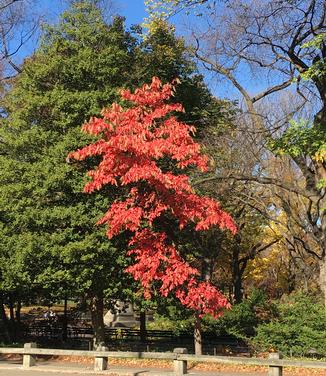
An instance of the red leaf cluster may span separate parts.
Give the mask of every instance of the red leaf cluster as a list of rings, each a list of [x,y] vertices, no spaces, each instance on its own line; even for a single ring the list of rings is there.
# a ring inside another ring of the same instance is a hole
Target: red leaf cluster
[[[195,230],[206,230],[213,226],[217,226],[236,232],[236,227],[231,217],[221,209],[219,203],[207,197],[200,197],[194,193],[185,174],[175,174],[171,171],[164,171],[159,164],[163,159],[173,161],[175,166],[181,170],[188,166],[193,166],[202,171],[207,170],[207,158],[200,153],[200,147],[190,135],[196,130],[185,123],[178,121],[174,115],[175,111],[184,111],[180,104],[165,103],[173,94],[174,84],[162,85],[160,79],[153,77],[151,85],[146,85],[132,93],[127,90],[121,92],[121,97],[134,105],[126,109],[114,103],[111,108],[102,110],[102,118],[93,118],[82,127],[84,131],[91,134],[101,136],[100,140],[71,154],[74,159],[83,160],[91,156],[100,155],[102,159],[97,168],[89,173],[91,180],[85,187],[86,192],[97,190],[108,184],[131,187],[127,199],[114,202],[99,223],[108,225],[107,235],[110,238],[127,229],[134,234],[129,243],[130,249],[129,254],[134,255],[135,263],[127,269],[135,279],[140,281],[144,289],[146,297],[150,297],[151,287],[154,281],[159,281],[161,295],[166,296],[173,292],[182,304],[203,314],[207,313],[217,316],[223,307],[228,307],[227,299],[209,282],[199,282],[198,271],[190,266],[178,253],[175,247],[169,243],[166,234],[154,231],[154,221],[167,212],[178,220],[180,229],[191,222],[195,223]]]

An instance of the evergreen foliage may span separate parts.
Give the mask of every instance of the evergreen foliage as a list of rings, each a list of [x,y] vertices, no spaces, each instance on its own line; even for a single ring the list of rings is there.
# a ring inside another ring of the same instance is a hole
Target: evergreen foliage
[[[320,302],[316,302],[316,299],[302,294],[298,294],[288,298],[287,301],[278,304],[279,314],[271,322],[259,325],[257,329],[257,336],[252,340],[257,349],[265,351],[275,350],[280,351],[285,355],[306,356],[312,351],[316,352],[320,356],[326,356],[326,331],[325,308]]]
[[[22,67],[22,73],[12,80],[1,102],[0,153],[1,172],[0,193],[1,226],[0,231],[1,246],[0,287],[5,304],[11,295],[16,303],[27,303],[41,296],[53,301],[66,296],[70,297],[83,296],[96,302],[106,299],[124,298],[131,295],[130,280],[123,272],[129,261],[120,251],[125,248],[125,240],[121,237],[108,241],[102,228],[95,225],[110,203],[119,195],[124,195],[123,189],[106,188],[102,193],[85,195],[82,190],[86,170],[96,164],[96,158],[78,165],[67,159],[68,153],[90,142],[93,138],[80,133],[80,125],[91,117],[98,115],[103,106],[118,100],[118,90],[123,87],[136,87],[150,78],[153,71],[159,70],[164,79],[171,80],[178,76],[182,79],[178,99],[195,114],[193,118],[198,120],[207,102],[213,101],[200,76],[196,75],[195,68],[188,58],[183,44],[165,24],[161,24],[145,40],[140,33],[126,31],[123,18],[117,17],[109,25],[93,1],[74,1],[55,26],[45,26],[40,46],[34,54],[26,59]]]

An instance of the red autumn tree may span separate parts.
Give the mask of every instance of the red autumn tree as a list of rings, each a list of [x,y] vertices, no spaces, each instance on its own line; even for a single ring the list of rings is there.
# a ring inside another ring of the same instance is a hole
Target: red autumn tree
[[[102,138],[98,141],[70,154],[75,160],[83,160],[94,155],[103,157],[97,168],[89,173],[91,180],[85,187],[85,192],[92,192],[106,185],[127,186],[129,193],[127,197],[114,202],[99,223],[108,225],[107,236],[111,238],[123,231],[128,230],[131,235],[128,254],[134,256],[135,263],[126,270],[143,285],[145,297],[150,298],[152,284],[159,285],[160,292],[164,297],[173,292],[183,305],[194,310],[200,315],[207,313],[217,317],[222,309],[229,306],[226,297],[208,282],[200,281],[198,271],[187,263],[179,254],[176,247],[166,233],[156,225],[163,216],[173,216],[178,222],[180,229],[189,224],[194,222],[196,231],[206,230],[213,226],[218,226],[236,233],[236,227],[230,216],[220,208],[219,203],[212,199],[196,195],[190,185],[188,177],[180,171],[189,166],[195,167],[202,171],[207,169],[207,158],[200,153],[200,146],[190,137],[195,128],[178,121],[174,115],[175,111],[184,111],[180,104],[167,103],[174,90],[174,84],[161,85],[160,79],[153,77],[151,85],[146,85],[132,93],[127,90],[121,92],[122,98],[130,103],[131,107],[124,109],[119,104],[113,104],[111,108],[102,110],[102,118],[93,118],[82,127],[83,131]],[[173,172],[162,166],[169,166],[173,162]]]

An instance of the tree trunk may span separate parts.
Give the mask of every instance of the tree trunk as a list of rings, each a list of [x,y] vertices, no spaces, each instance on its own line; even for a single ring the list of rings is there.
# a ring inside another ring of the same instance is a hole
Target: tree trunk
[[[0,300],[0,304],[1,318],[3,323],[4,329],[5,340],[9,342],[11,341],[11,337],[9,327],[8,318],[6,314],[4,304],[2,300]]]
[[[243,297],[242,280],[242,274],[240,268],[240,259],[239,261],[240,252],[237,246],[235,246],[234,248],[233,246],[232,259],[232,279],[233,287],[234,299],[233,299],[235,303],[241,303]]]
[[[15,321],[14,306],[14,305],[12,297],[12,296],[10,293],[9,300],[9,308],[10,316],[10,320],[13,324]]]
[[[326,257],[319,262],[320,274],[319,272],[320,283],[320,287],[324,297],[324,304],[326,308]]]
[[[146,314],[145,310],[141,310],[140,313],[140,339],[142,343],[145,343],[146,341]]]
[[[242,278],[242,277],[239,272],[234,275],[234,282],[233,280],[234,286],[234,299],[237,304],[242,302],[243,298]]]
[[[290,294],[294,292],[295,291],[296,283],[295,275],[294,274],[290,274],[288,277],[287,283],[288,287],[288,294]]]
[[[15,315],[13,324],[14,328],[13,330],[15,339],[17,342],[22,336],[21,327],[20,322],[21,324],[21,300],[19,297],[18,299],[15,311]]]
[[[1,317],[4,324],[7,323],[8,319],[6,314],[4,305],[2,299],[0,302]]]
[[[67,304],[68,300],[66,296],[64,299],[64,313],[63,318],[62,337],[63,341],[66,341],[67,339],[67,328],[68,324],[67,309]]]
[[[103,308],[104,310],[103,301],[103,297],[101,296],[96,295],[91,298],[90,307],[91,312],[92,322],[94,333],[93,345],[95,350],[101,346],[105,346],[105,335],[104,326],[103,313],[104,315]]]
[[[195,318],[194,329],[194,339],[195,355],[202,355],[202,336],[201,323],[201,319],[198,313],[196,313],[194,317]]]
[[[289,251],[289,258],[287,268],[287,280],[288,294],[290,294],[295,291],[296,285],[296,277],[295,268],[297,266],[293,263],[295,262],[293,257],[291,251]]]
[[[18,299],[16,309],[15,315],[17,323],[20,324],[21,320],[21,307],[22,307],[21,303],[21,299]]]

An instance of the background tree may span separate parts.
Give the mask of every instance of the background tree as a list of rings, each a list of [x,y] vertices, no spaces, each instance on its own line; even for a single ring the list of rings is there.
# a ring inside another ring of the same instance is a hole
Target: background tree
[[[19,67],[21,58],[18,56],[20,51],[31,38],[35,37],[40,25],[41,16],[40,14],[36,14],[32,11],[35,1],[33,0],[0,0],[0,15],[1,19],[0,34],[0,59],[3,69],[0,77],[1,81],[5,81],[13,75],[21,72],[20,67]]]
[[[96,160],[77,166],[66,158],[68,152],[90,141],[86,136],[82,136],[79,131],[80,124],[91,116],[98,115],[104,105],[117,99],[117,89],[127,85],[131,87],[146,80],[143,69],[147,65],[148,71],[157,65],[162,73],[166,64],[166,78],[173,79],[177,76],[182,78],[177,95],[187,108],[193,108],[192,119],[198,119],[205,106],[212,98],[195,71],[195,67],[182,52],[182,44],[164,24],[155,29],[148,39],[142,41],[140,33],[132,34],[125,30],[123,20],[118,17],[109,25],[92,1],[73,2],[72,8],[63,14],[58,25],[45,27],[41,45],[37,51],[20,66],[21,72],[7,89],[2,104],[5,115],[2,120],[1,135],[1,220],[2,254],[12,261],[12,267],[17,264],[17,272],[5,273],[13,284],[18,273],[24,275],[19,288],[23,290],[26,283],[36,289],[38,296],[45,296],[51,300],[82,296],[87,298],[96,334],[96,343],[103,343],[103,299],[109,304],[118,298],[130,297],[130,280],[120,274],[130,261],[120,253],[125,247],[124,239],[118,238],[111,242],[104,240],[104,230],[93,225],[112,200],[124,194],[123,189],[108,189],[101,194],[85,195],[82,191],[82,175]],[[159,60],[155,49],[164,50],[164,42],[169,55],[175,42],[178,53],[167,59],[164,53]],[[8,282],[2,286],[5,296],[9,291]],[[14,293],[16,305],[18,297]],[[13,262],[17,259],[25,262]]]
[[[198,277],[198,271],[189,265],[180,255],[174,238],[170,239],[167,223],[171,220],[176,221],[180,230],[194,222],[196,231],[203,231],[215,226],[236,232],[236,227],[230,216],[221,209],[219,203],[207,197],[201,197],[193,193],[187,176],[180,171],[192,166],[205,172],[208,159],[201,155],[199,145],[194,142],[190,134],[195,129],[177,120],[172,113],[185,110],[180,104],[168,104],[167,100],[173,95],[173,85],[169,84],[162,85],[160,80],[154,76],[151,85],[144,85],[133,94],[127,90],[121,92],[121,97],[134,105],[125,110],[116,103],[102,111],[103,118],[94,118],[83,126],[83,130],[91,135],[100,136],[99,140],[71,154],[72,158],[81,161],[96,156],[101,157],[98,167],[88,173],[92,180],[85,185],[85,191],[90,193],[108,185],[114,185],[128,188],[126,196],[114,202],[98,224],[108,224],[107,236],[111,239],[122,232],[131,233],[128,244],[129,250],[135,261],[126,269],[135,279],[140,281],[146,298],[150,298],[153,290],[167,297],[171,292],[188,308],[194,310],[196,315],[210,314],[216,316],[220,315],[222,309],[228,306],[227,301],[219,291],[207,281],[202,282]],[[170,169],[172,163],[180,173],[176,173]],[[171,161],[166,166],[166,160]]]
[[[64,14],[59,26],[47,28],[40,49],[22,67],[22,71],[5,97],[3,105],[7,114],[2,127],[2,170],[3,178],[1,182],[2,198],[1,212],[8,236],[15,235],[27,240],[26,247],[32,247],[35,255],[44,254],[42,268],[32,278],[32,284],[56,285],[69,286],[69,292],[74,291],[75,296],[82,292],[87,297],[91,311],[97,342],[103,341],[103,297],[115,297],[119,283],[120,260],[116,253],[117,245],[103,241],[104,232],[94,226],[98,212],[107,205],[107,198],[98,196],[90,198],[81,193],[81,178],[83,171],[65,163],[68,151],[86,141],[78,131],[79,125],[86,118],[97,113],[106,101],[115,98],[116,88],[123,85],[122,79],[129,77],[132,57],[131,38],[124,30],[123,21],[117,18],[110,26],[104,22],[98,9],[87,2],[74,4],[72,10]],[[112,279],[106,278],[109,272]],[[22,242],[15,243],[17,248]]]
[[[290,161],[292,168],[300,174],[302,179],[285,183],[283,177],[268,174],[263,167],[262,173],[248,176],[237,174],[228,178],[277,187],[283,192],[288,192],[299,198],[303,205],[301,215],[306,217],[301,221],[302,230],[319,246],[315,256],[320,265],[320,285],[325,294],[325,189],[320,183],[325,177],[325,163],[323,158],[314,158],[317,152],[324,149],[325,141],[325,77],[324,73],[325,55],[325,44],[323,35],[325,31],[325,2],[316,0],[276,2],[272,1],[258,2],[217,2],[205,1],[200,10],[202,15],[199,27],[191,32],[193,39],[194,54],[209,70],[226,79],[241,96],[244,102],[245,109],[252,124],[251,132],[253,142],[266,148],[273,152],[279,160],[286,164]],[[280,98],[280,96],[297,96],[282,118],[276,110],[267,117],[263,109],[267,98]],[[261,77],[272,77],[262,90],[252,95],[244,76],[251,77],[262,85]],[[177,1],[176,5],[187,5],[187,2]],[[307,120],[300,122],[300,116]],[[288,123],[292,117],[296,121]],[[167,5],[173,3],[166,0]],[[321,73],[312,74],[316,70]]]
[[[270,241],[270,239],[278,238],[281,240],[274,245],[270,251],[263,252],[261,256],[250,262],[246,274],[246,280],[245,285],[254,286],[267,292],[269,296],[275,299],[279,299],[284,295],[293,293],[298,290],[303,291],[307,294],[316,294],[318,290],[318,264],[315,259],[307,254],[300,243],[296,241],[293,235],[291,235],[294,231],[288,228],[290,221],[283,211],[275,221],[271,221],[270,225],[263,234],[265,241]],[[305,239],[305,235],[301,234],[300,238]]]

